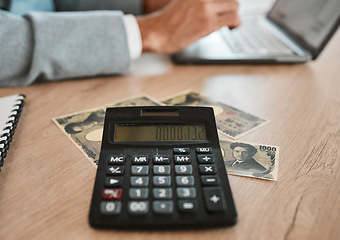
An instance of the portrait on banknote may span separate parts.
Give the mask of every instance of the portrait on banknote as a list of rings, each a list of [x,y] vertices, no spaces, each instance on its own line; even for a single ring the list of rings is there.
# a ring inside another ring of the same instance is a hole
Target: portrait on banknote
[[[53,120],[56,124],[64,133],[87,158],[93,165],[97,166],[98,161],[100,152],[102,138],[102,134],[105,116],[105,112],[107,107],[114,107],[137,106],[156,106],[162,104],[148,96],[139,96],[133,98],[125,99],[121,101],[105,105],[96,109],[92,109],[55,118]]]
[[[198,106],[209,106],[213,108],[216,120],[218,130],[227,136],[236,139],[257,128],[269,122],[258,117],[235,108],[227,105],[223,103],[212,100],[198,93],[191,91],[185,92],[161,101],[167,105],[175,105]]]
[[[275,146],[263,145],[246,143],[242,142],[235,142],[224,140],[220,140],[220,144],[223,156],[226,169],[228,174],[244,176],[264,179],[277,181],[278,169],[279,152],[279,148]]]

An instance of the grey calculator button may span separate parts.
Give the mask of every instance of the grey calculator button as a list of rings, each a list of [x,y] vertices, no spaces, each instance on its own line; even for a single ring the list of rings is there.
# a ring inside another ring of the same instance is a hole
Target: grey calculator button
[[[153,210],[155,213],[164,214],[170,214],[174,212],[174,205],[172,201],[154,201],[153,204]]]
[[[196,189],[192,187],[191,188],[187,188],[181,187],[176,189],[177,193],[177,197],[180,198],[196,198]]]
[[[145,188],[130,188],[129,191],[129,197],[132,199],[147,199],[149,195],[149,189]]]
[[[176,176],[176,182],[177,186],[193,186],[194,184],[194,177],[192,176]]]
[[[166,165],[168,166],[160,165],[154,165],[153,168],[153,173],[156,175],[170,175],[171,171],[171,170],[170,166]]]
[[[175,167],[175,171],[177,175],[191,175],[192,173],[192,166],[190,165],[176,165]]]
[[[149,166],[131,166],[131,171],[132,175],[148,175],[149,171]]]
[[[139,176],[141,177],[137,177],[133,176],[135,177],[131,177],[130,184],[131,182],[131,186],[145,187],[149,185],[149,177],[145,177]]]
[[[153,178],[153,182],[154,186],[170,186],[171,184],[171,176],[154,176]]]
[[[128,204],[128,212],[131,214],[147,214],[149,211],[149,202],[147,201],[130,201]]]
[[[172,189],[170,188],[154,188],[153,191],[153,197],[156,199],[171,199],[172,197]]]
[[[179,199],[178,204],[179,211],[184,212],[196,212],[196,211],[198,207],[197,200],[180,200]]]
[[[100,208],[100,212],[105,215],[110,215],[119,214],[121,211],[121,202],[119,201],[103,201],[105,202],[101,202]]]

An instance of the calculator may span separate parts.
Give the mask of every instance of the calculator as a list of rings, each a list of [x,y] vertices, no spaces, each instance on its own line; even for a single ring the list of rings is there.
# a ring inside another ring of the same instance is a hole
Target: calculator
[[[108,108],[106,111],[101,149],[89,216],[90,225],[96,228],[117,229],[188,229],[229,226],[236,223],[237,215],[227,175],[220,148],[213,109],[208,107],[162,106],[132,107]]]

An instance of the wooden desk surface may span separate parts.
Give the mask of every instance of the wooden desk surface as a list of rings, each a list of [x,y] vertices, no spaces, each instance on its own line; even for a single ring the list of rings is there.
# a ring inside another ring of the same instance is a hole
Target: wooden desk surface
[[[39,84],[24,88],[0,88],[0,96],[18,93],[26,93],[27,101],[3,169],[0,175],[0,239],[183,239],[236,239],[240,240],[263,239],[340,239],[340,71],[340,31],[316,61],[301,65],[283,65],[175,66],[163,55],[157,63],[149,56],[144,57],[155,66],[148,72],[141,61],[135,65],[132,74],[125,76],[88,79]],[[92,229],[88,223],[88,214],[96,169],[58,128],[51,119],[55,117],[107,104],[124,98],[142,94],[148,94],[159,99],[178,93],[189,88],[198,91],[212,98],[269,120],[270,123],[240,138],[242,141],[280,146],[279,178],[277,182],[267,181],[235,176],[229,176],[230,181],[239,216],[238,224],[230,228],[194,231],[154,232],[106,231]]]

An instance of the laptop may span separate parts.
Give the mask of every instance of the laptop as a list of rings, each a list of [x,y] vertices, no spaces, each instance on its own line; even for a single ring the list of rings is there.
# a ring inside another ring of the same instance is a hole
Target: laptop
[[[223,27],[217,31],[199,40],[180,52],[172,55],[173,61],[180,64],[189,64],[248,63],[304,63],[316,59],[339,27],[340,17],[340,0],[277,0],[272,8],[266,16],[262,15],[241,17],[242,23],[240,27],[230,30],[226,27]]]

